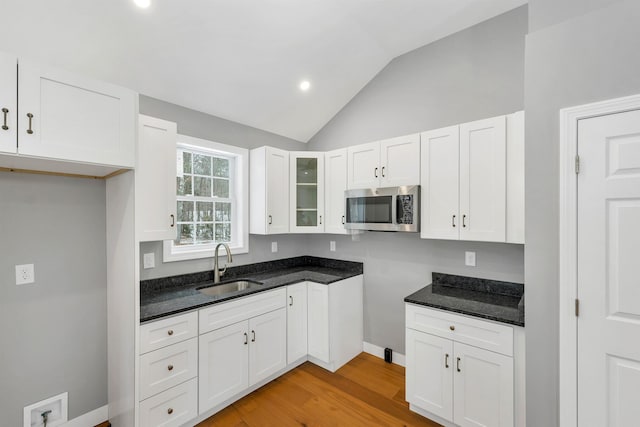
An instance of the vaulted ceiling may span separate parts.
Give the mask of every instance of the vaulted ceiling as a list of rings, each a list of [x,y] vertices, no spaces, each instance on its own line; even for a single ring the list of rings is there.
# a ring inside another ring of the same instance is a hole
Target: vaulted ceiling
[[[132,0],[5,0],[0,11],[0,49],[128,87],[143,94],[298,140],[306,142],[319,130],[388,63],[397,56],[524,4],[527,0],[153,0],[149,9],[139,9]],[[304,93],[297,86],[305,79],[311,82],[311,89]]]

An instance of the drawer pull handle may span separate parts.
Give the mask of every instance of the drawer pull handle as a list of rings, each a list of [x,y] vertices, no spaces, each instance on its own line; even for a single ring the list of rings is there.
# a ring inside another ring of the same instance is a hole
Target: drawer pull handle
[[[172,229],[175,225],[175,215],[173,214],[170,215],[171,221],[170,227],[172,227]]]
[[[171,371],[175,368],[174,367],[173,365],[168,365],[167,369],[169,370],[167,371]]]
[[[382,177],[385,177],[385,167],[383,166],[381,170],[382,172]]]
[[[167,411],[167,412],[170,416],[173,412],[173,409],[171,408],[170,407]]]
[[[272,223],[272,217],[270,214],[268,217],[268,224],[271,225]]]
[[[445,354],[445,368],[447,368],[448,370],[449,366],[448,362],[449,356],[449,354]]]
[[[319,218],[319,224],[322,225],[322,215],[320,215]]]
[[[456,326],[452,325],[449,327],[451,331],[455,331],[455,327]]]
[[[455,229],[456,225],[455,223],[456,215],[452,215],[452,227],[454,227]]]
[[[168,330],[167,332],[169,336],[172,336],[174,332],[173,330]]]
[[[342,219],[342,223],[344,226],[345,222],[345,217],[343,214]]]
[[[457,365],[456,363],[457,372],[461,372],[460,366],[460,362],[461,360],[458,356],[457,359],[457,363],[456,361]]]
[[[290,300],[290,302],[289,306],[293,306],[293,297],[291,296],[289,296]]]
[[[462,225],[463,223],[463,228],[466,228],[466,222],[465,224],[466,217],[466,213],[464,216],[463,214],[463,218]]]
[[[256,341],[256,337],[255,332],[254,330],[250,331],[252,332],[252,340],[250,341],[254,342]]]
[[[9,112],[10,111],[6,108],[2,108],[2,110],[4,117],[4,123],[2,127],[3,130],[8,130],[9,128],[7,124],[7,116]]]
[[[32,113],[28,113],[27,116],[29,120],[28,121],[28,126],[27,133],[29,134],[33,134],[34,132],[32,129],[32,121],[33,117],[34,117]]]
[[[248,343],[248,335],[245,331],[244,335],[245,339],[244,341],[244,345],[247,345]]]

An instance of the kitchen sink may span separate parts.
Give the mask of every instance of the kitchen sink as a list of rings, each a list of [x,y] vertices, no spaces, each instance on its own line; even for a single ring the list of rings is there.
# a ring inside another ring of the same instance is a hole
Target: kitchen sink
[[[210,296],[217,296],[221,295],[230,294],[247,290],[260,288],[263,284],[258,282],[247,280],[237,280],[229,282],[210,285],[196,289],[201,293]]]

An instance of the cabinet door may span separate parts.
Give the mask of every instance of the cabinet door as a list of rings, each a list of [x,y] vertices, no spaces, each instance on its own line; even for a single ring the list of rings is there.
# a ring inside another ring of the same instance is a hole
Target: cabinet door
[[[22,60],[19,65],[19,100],[20,104],[19,129],[19,153],[27,155],[130,168],[134,168],[137,108],[137,96],[133,91]]]
[[[293,285],[287,286],[287,363],[289,364],[307,355],[307,281]]]
[[[458,240],[459,236],[459,229],[461,224],[459,210],[459,125],[421,133],[421,237],[425,238]]]
[[[380,186],[380,179],[381,175],[380,166],[380,146],[378,142],[348,147],[348,177],[347,184],[349,189],[375,188]]]
[[[289,152],[267,146],[266,151],[266,196],[267,218],[267,234],[289,233]]]
[[[212,408],[246,389],[249,385],[248,376],[248,340],[248,321],[243,321],[199,336],[199,414],[206,412]]]
[[[420,133],[389,139],[380,142],[380,163],[381,167],[380,172],[380,187],[386,187],[412,185],[418,185],[420,182]]]
[[[0,53],[0,152],[17,153],[17,84],[18,80],[17,71],[17,57],[8,54]]]
[[[453,374],[454,364],[453,341],[410,329],[406,329],[406,398],[411,404],[430,412],[449,421],[453,419]]]
[[[497,426],[502,427],[514,426],[514,394],[513,371],[513,358],[455,342],[454,347],[455,358],[454,365],[454,423],[463,427]]]
[[[289,232],[294,233],[324,233],[324,153],[316,152],[290,152],[290,175],[289,179],[290,185],[290,225]]]
[[[326,363],[330,363],[329,332],[329,286],[310,282],[308,286],[308,349],[309,355],[318,359]]]
[[[506,123],[505,116],[493,118],[460,125],[460,211],[461,219],[460,240],[489,241],[504,242],[506,233]]]
[[[249,384],[253,385],[263,380],[285,368],[287,363],[287,339],[286,334],[287,328],[286,324],[287,320],[286,310],[284,308],[267,313],[249,320],[250,341],[249,352]]]
[[[341,149],[325,153],[325,233],[338,234],[348,234],[344,226],[346,218],[345,215],[345,205],[344,192],[347,188],[347,149]]]
[[[138,236],[140,241],[149,241],[170,240],[176,238],[176,214],[176,152],[177,124],[147,116],[139,115],[139,130],[136,174],[136,208]]]

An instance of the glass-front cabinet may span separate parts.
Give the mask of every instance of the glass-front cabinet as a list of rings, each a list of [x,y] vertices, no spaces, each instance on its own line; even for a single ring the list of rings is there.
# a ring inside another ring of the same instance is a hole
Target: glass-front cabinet
[[[324,214],[324,153],[314,152],[290,152],[290,233],[320,233],[324,232],[323,218]]]

